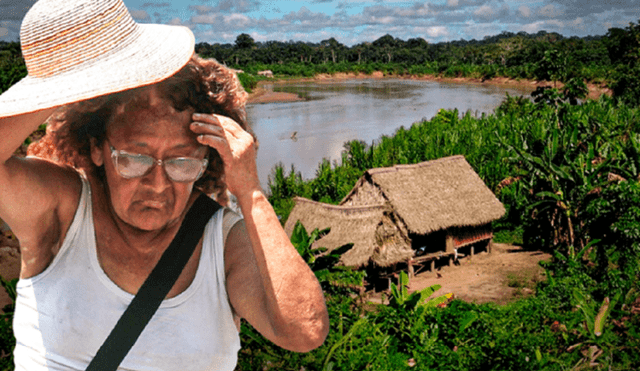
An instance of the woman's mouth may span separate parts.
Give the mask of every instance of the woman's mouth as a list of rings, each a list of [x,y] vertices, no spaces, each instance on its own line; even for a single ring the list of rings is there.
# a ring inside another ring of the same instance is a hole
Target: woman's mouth
[[[140,201],[140,204],[145,207],[150,208],[154,208],[158,209],[163,208],[166,204],[166,202],[162,201],[146,200],[142,200],[144,201]]]

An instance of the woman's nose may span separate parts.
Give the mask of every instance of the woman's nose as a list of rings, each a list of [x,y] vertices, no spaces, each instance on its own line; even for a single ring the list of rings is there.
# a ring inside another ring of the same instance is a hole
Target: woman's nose
[[[161,161],[157,160],[156,162],[144,178],[148,181],[148,185],[156,189],[160,192],[169,187],[171,183],[171,181],[168,176]]]

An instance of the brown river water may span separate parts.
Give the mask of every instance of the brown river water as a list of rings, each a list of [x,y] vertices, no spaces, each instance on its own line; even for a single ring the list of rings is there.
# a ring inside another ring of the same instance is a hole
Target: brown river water
[[[290,92],[306,97],[304,101],[257,104],[247,105],[248,120],[260,142],[257,163],[261,183],[267,191],[268,179],[275,165],[281,161],[288,171],[292,165],[307,179],[314,177],[321,159],[340,160],[344,142],[356,139],[370,144],[384,135],[390,136],[401,126],[408,127],[424,118],[431,119],[441,108],[450,109],[457,108],[461,114],[469,110],[475,115],[490,113],[502,102],[507,92],[511,95],[530,95],[531,89],[471,83],[446,83],[434,81],[424,81],[384,79],[359,79],[331,82],[274,83],[262,86],[268,90]]]

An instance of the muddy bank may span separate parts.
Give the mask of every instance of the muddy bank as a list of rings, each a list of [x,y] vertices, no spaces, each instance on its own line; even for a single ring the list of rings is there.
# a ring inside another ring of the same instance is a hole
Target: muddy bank
[[[438,77],[431,75],[420,76],[412,75],[385,75],[379,71],[375,71],[371,75],[350,73],[323,74],[319,74],[312,78],[284,79],[274,79],[267,82],[263,81],[259,82],[258,87],[249,95],[248,104],[272,103],[301,101],[305,99],[296,94],[281,92],[275,92],[267,90],[263,88],[264,84],[273,82],[282,83],[297,83],[301,82],[330,83],[353,79],[382,79],[386,78],[401,79],[419,81],[435,81],[445,83],[476,84],[485,85],[497,85],[507,87],[525,88],[534,91],[537,87],[552,85],[552,82],[545,81],[517,80],[501,77],[485,80],[474,78],[467,78],[463,77],[455,78]],[[589,89],[589,99],[597,99],[603,94],[611,95],[611,90],[602,85],[587,84]],[[557,83],[558,88],[562,87],[563,83]]]
[[[271,91],[265,89],[259,85],[257,88],[253,89],[253,92],[249,96],[248,103],[251,104],[272,103],[283,102],[288,102],[301,101],[305,99],[294,93],[278,92]]]

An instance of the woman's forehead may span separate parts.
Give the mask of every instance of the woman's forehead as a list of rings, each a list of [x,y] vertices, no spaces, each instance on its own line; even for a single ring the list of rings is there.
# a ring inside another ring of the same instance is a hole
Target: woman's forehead
[[[193,108],[183,111],[178,111],[171,107],[170,102],[164,104],[157,105],[135,109],[129,109],[125,111],[116,113],[110,121],[107,128],[107,132],[111,135],[151,135],[155,134],[160,135],[186,135],[190,137],[192,133],[189,129],[189,125],[192,121]]]

